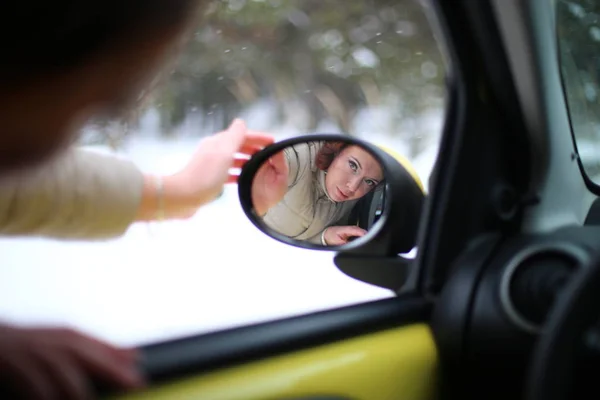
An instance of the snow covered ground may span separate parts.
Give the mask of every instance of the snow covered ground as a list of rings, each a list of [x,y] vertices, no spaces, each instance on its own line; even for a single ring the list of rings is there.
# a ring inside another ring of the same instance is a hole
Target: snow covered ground
[[[344,275],[333,265],[331,252],[303,250],[276,242],[255,228],[243,215],[237,195],[237,186],[229,184],[222,197],[204,208],[190,221],[134,225],[122,239],[105,242],[82,242],[70,243],[39,239],[9,239],[0,241],[2,264],[0,271],[0,319],[21,324],[66,324],[122,345],[135,345],[289,316],[393,296],[391,292],[356,281]],[[143,169],[150,172],[170,172],[180,167],[194,150],[199,140],[182,136],[171,141],[159,140],[148,134],[137,137],[125,146],[122,154],[131,158]],[[427,179],[437,152],[437,142],[414,163],[423,180]],[[365,138],[381,143],[386,137],[375,132]],[[390,143],[385,143],[401,149],[402,143]],[[281,137],[291,135],[281,128]]]

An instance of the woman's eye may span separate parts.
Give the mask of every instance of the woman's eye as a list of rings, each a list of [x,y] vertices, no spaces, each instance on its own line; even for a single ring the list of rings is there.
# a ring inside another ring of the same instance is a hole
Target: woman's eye
[[[354,171],[356,171],[358,167],[356,163],[353,161],[349,161],[350,168]]]
[[[376,185],[375,181],[368,179],[364,181],[366,182],[368,186],[374,186]]]

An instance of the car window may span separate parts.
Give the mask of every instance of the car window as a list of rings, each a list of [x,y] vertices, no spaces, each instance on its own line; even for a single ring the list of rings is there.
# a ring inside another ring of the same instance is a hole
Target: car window
[[[596,184],[600,184],[600,1],[594,0],[556,0],[556,20],[557,38],[562,79],[574,137],[579,155],[583,166],[584,172],[590,180]]]
[[[427,182],[438,152],[445,101],[445,67],[427,17],[428,2],[413,0],[228,0],[212,1],[190,43],[131,110],[118,121],[93,120],[84,130],[80,145],[130,158],[146,172],[169,173],[183,166],[202,138],[226,127],[234,117],[242,117],[252,129],[268,131],[279,139],[311,133],[345,133],[393,149],[409,159],[423,182]],[[161,340],[393,296],[392,292],[362,283],[341,273],[332,263],[333,253],[300,249],[279,243],[259,231],[243,215],[235,186],[229,185],[220,196],[187,221],[133,225],[123,238],[102,242],[66,242],[42,239],[13,239],[0,241],[3,264],[0,279],[0,317],[25,324],[40,323],[66,324],[125,345]]]

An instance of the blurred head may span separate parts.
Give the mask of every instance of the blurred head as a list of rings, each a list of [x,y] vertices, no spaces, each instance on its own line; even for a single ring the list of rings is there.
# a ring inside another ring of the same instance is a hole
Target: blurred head
[[[340,202],[358,199],[368,193],[383,181],[383,171],[378,161],[367,151],[358,146],[339,142],[334,143],[325,143],[317,155],[316,164],[318,168],[327,172],[325,180],[325,184],[329,197],[336,202]]]
[[[0,47],[2,54],[0,61],[0,175],[14,168],[31,165],[44,160],[72,140],[74,135],[90,117],[116,115],[140,96],[143,89],[157,74],[163,64],[176,51],[197,18],[202,0],[100,0],[14,1],[0,2]]]

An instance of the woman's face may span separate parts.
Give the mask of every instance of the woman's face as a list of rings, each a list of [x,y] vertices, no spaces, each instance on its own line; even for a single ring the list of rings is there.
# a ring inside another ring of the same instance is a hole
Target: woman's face
[[[342,202],[361,198],[375,187],[383,178],[383,173],[379,162],[368,152],[357,146],[348,146],[342,150],[342,152],[335,157],[327,171],[325,183],[329,197],[336,202]]]

